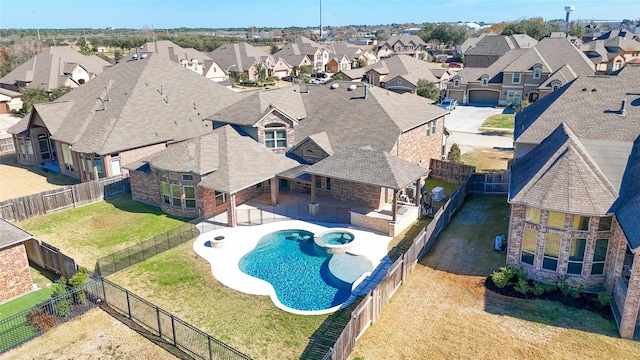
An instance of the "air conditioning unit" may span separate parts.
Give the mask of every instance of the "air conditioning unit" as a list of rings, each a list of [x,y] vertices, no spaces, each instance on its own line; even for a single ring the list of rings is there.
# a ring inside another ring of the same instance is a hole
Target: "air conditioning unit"
[[[434,189],[433,187],[431,194],[431,198],[435,201],[440,201],[444,200],[445,196],[444,195],[444,189],[441,187],[435,187]]]
[[[408,186],[405,188],[405,192],[408,197],[412,199],[415,198],[416,194],[416,190],[415,186]]]

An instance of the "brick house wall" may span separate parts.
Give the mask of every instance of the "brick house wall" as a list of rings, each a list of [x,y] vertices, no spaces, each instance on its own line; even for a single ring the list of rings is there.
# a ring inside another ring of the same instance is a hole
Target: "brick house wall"
[[[157,171],[144,172],[138,171],[129,171],[132,199],[153,205],[160,206],[162,202],[162,197],[160,185],[160,179]]]
[[[31,290],[33,286],[28,260],[25,247],[22,242],[2,249],[0,249],[0,302],[22,294]]]
[[[325,158],[329,156],[324,150],[313,141],[309,139],[300,144],[294,149],[290,152],[303,159],[310,164],[314,164]],[[313,157],[308,155],[313,154]]]
[[[281,154],[285,153],[289,147],[293,146],[295,142],[294,130],[292,121],[288,119],[278,111],[272,111],[271,113],[267,114],[257,126],[257,132],[258,136],[257,141],[262,144],[265,144],[265,129],[272,130],[272,129],[267,128],[267,125],[274,124],[280,124],[285,126],[287,141],[287,146],[283,148],[272,148],[271,150],[276,153]]]
[[[590,217],[589,231],[577,231],[572,229],[574,214],[565,214],[564,224],[563,228],[547,227],[547,220],[550,212],[541,209],[540,216],[540,222],[537,224],[525,221],[526,206],[518,204],[511,204],[511,210],[508,243],[507,264],[515,266],[522,266],[533,280],[551,283],[555,281],[559,275],[566,274],[570,283],[574,285],[582,284],[587,288],[593,288],[605,285],[606,278],[614,265],[612,260],[614,251],[614,237],[615,229],[612,223],[612,231],[597,231],[600,217]],[[557,271],[542,269],[546,234],[553,234],[560,235],[561,239]],[[567,273],[571,242],[571,238],[578,238],[587,239],[583,262],[582,275],[572,274]],[[525,228],[537,230],[537,240],[533,265],[520,262],[521,251]],[[591,275],[592,263],[597,239],[605,239],[609,239],[609,244],[607,252],[604,273],[600,275]]]
[[[372,185],[357,183],[331,178],[331,190],[325,190],[326,178],[321,178],[322,189],[316,188],[316,195],[320,197],[325,197],[338,200],[357,205],[370,207],[377,209],[384,205],[385,203],[382,196],[383,191],[380,187]]]
[[[436,133],[430,133],[429,137],[426,134],[427,127],[430,123],[423,124],[400,135],[394,147],[390,153],[414,164],[420,164],[424,167],[428,167],[431,158],[437,159],[441,159],[443,154],[442,148],[444,129],[444,117],[436,118]]]
[[[225,194],[226,202],[216,206],[215,201],[215,191],[210,189],[200,188],[197,191],[199,204],[198,205],[201,209],[205,217],[210,217],[219,214],[228,210],[228,203],[230,199],[230,194]],[[261,187],[254,185],[239,191],[235,194],[236,200],[236,205],[239,205],[262,194],[271,192],[267,181],[261,183]],[[273,178],[271,181],[274,182]]]

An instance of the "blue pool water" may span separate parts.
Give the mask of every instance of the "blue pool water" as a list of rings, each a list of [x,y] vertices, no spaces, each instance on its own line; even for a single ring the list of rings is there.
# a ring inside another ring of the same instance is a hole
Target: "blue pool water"
[[[329,274],[328,263],[332,256],[316,249],[313,239],[314,233],[303,230],[282,230],[263,236],[253,250],[242,257],[239,263],[240,271],[268,282],[274,287],[277,296],[281,303],[290,308],[307,311],[321,310],[326,309],[342,304],[349,298],[351,291],[351,285],[337,280]]]

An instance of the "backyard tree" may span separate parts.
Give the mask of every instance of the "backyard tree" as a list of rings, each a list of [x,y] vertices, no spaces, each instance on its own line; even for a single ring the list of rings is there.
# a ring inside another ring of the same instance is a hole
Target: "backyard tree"
[[[279,47],[275,44],[272,44],[270,47],[270,54],[274,54],[279,51]]]
[[[25,114],[31,111],[34,104],[50,102],[55,100],[65,94],[69,92],[72,88],[63,86],[53,90],[49,95],[44,89],[28,88],[25,87],[20,89],[20,91],[23,95],[23,107],[17,113]]]
[[[416,93],[418,95],[436,101],[440,98],[440,90],[434,82],[429,81],[425,79],[419,79],[417,84]]]
[[[451,147],[447,155],[447,160],[454,163],[461,163],[461,151],[459,147],[455,142]]]

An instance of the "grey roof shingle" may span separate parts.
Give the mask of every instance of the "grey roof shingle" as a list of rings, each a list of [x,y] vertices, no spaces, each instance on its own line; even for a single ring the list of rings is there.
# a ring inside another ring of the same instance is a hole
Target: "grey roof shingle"
[[[224,69],[229,69],[230,72],[243,72],[249,70],[255,63],[264,62],[267,58],[271,58],[273,61],[273,56],[245,42],[225,44],[208,53],[208,56]]]
[[[315,164],[308,167],[305,171],[310,174],[383,187],[398,190],[410,185],[418,179],[428,174],[429,170],[392,155],[386,152],[366,149],[350,149],[346,148],[339,151]]]
[[[512,164],[509,195],[510,202],[548,210],[591,216],[601,216],[606,215],[618,196],[617,192],[607,179],[588,152],[568,126],[563,123],[535,148]]]
[[[0,250],[8,247],[15,244],[21,243],[34,237],[33,235],[26,231],[16,226],[5,220],[0,218]]]
[[[464,55],[472,55],[501,56],[514,49],[530,48],[536,45],[537,41],[529,36],[524,34],[506,35],[487,34],[486,36],[483,36],[475,41],[466,41],[463,45],[466,50],[463,51]]]
[[[634,143],[622,183],[622,187],[620,193],[620,198],[614,209],[618,221],[631,248],[636,252],[640,247],[640,180],[640,150],[640,135]]]
[[[389,82],[398,77],[401,77],[415,86],[417,86],[418,79],[424,79],[435,83],[439,82],[439,78],[444,74],[441,70],[444,70],[441,65],[424,61],[408,55],[397,55],[378,62],[365,68],[365,72],[371,69],[385,75],[384,82]],[[435,76],[436,72],[440,76]]]
[[[475,82],[480,82],[483,75],[488,75],[491,83],[502,83],[502,73],[505,68],[519,57],[528,51],[528,49],[514,49],[502,56],[487,68],[479,67],[466,67],[459,71],[455,77],[459,75],[461,84],[467,84]]]
[[[51,133],[53,139],[70,144],[73,151],[87,153],[107,154],[164,142],[177,142],[210,132],[209,123],[201,121],[204,117],[237,101],[245,96],[232,91],[160,56],[151,55],[145,59],[119,63],[99,77],[68,93],[53,103],[35,105],[34,110],[43,120]],[[108,91],[108,100],[103,111],[101,101],[96,98],[107,99],[106,87]],[[18,127],[20,123],[10,129],[14,133],[21,131]]]
[[[69,63],[79,64],[81,66],[91,74],[99,75],[104,71],[105,67],[110,67],[110,63],[94,55],[89,56],[81,54],[69,47],[65,46],[56,46],[47,48],[0,79],[0,84],[7,86],[12,86],[17,82],[26,82],[28,88],[40,88],[49,92],[63,85],[70,78],[64,75]]]
[[[213,190],[222,192],[233,193],[274,177],[278,173],[296,167],[299,163],[282,155],[276,154],[261,144],[246,136],[242,136],[231,127],[227,125],[217,129],[199,139],[188,140],[191,142],[200,142],[199,146],[192,147],[193,150],[200,149],[199,153],[192,153],[194,158],[200,157],[200,163],[204,163],[208,167],[215,167],[201,179],[200,186]],[[175,166],[180,166],[180,154],[173,156]],[[172,152],[170,148],[162,152]]]
[[[426,46],[426,44],[419,36],[407,34],[403,34],[399,36],[391,36],[389,39],[378,45],[378,48],[381,48],[385,46],[392,48],[399,42],[404,45],[414,44],[414,46]]]
[[[565,37],[548,37],[543,39],[504,69],[507,72],[518,72],[530,70],[537,62],[543,65],[543,72],[553,72],[566,64],[570,64],[573,70],[579,75],[593,75],[595,72],[595,66],[591,60]]]

